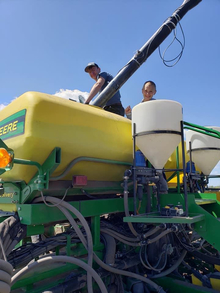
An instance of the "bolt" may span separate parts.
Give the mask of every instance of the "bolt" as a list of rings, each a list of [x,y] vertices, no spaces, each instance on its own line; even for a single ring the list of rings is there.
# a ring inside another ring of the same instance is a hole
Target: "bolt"
[[[21,209],[21,207],[18,207],[18,211],[22,210]]]
[[[24,218],[20,217],[20,221],[24,220],[22,219]]]

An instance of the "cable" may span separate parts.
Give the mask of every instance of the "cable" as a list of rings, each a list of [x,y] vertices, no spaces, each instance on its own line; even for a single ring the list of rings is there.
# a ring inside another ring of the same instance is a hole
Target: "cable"
[[[156,265],[154,266],[152,266],[149,262],[147,257],[146,250],[147,246],[145,246],[144,249],[145,249],[144,253],[145,257],[145,261],[147,262],[147,266],[144,262],[142,256],[142,251],[143,247],[142,246],[139,252],[139,255],[141,262],[143,266],[150,270],[155,270],[153,271],[161,272],[165,267],[167,263],[167,249],[166,247],[166,251],[162,251],[159,257],[159,259]],[[161,268],[157,268],[161,261],[162,257],[165,253],[165,259],[164,264]]]
[[[44,203],[45,203],[46,206],[51,207],[56,207],[61,204],[64,200],[67,194],[69,189],[70,189],[71,186],[67,188],[62,199],[57,204],[51,205],[47,204],[44,196],[42,191],[40,191],[40,193]]]
[[[102,235],[105,243],[105,262],[109,265],[113,266],[115,263],[116,246],[116,242],[114,238],[114,237],[111,236],[105,233],[100,234]]]
[[[124,234],[119,234],[119,233],[113,230],[106,228],[101,228],[101,229],[104,233],[108,233],[108,232],[117,236],[121,238],[122,239],[126,240],[130,242],[140,242],[140,239],[138,238],[133,238],[122,235]]]
[[[157,226],[153,228],[144,234],[143,236],[145,239],[150,236],[158,232],[159,230],[160,228],[161,230],[160,226]]]
[[[159,274],[155,275],[149,278],[152,278],[150,279],[160,278],[165,276],[173,272],[181,263],[185,257],[187,253],[187,252],[185,249],[180,256],[180,257],[173,266],[172,266],[168,269]]]
[[[8,258],[8,262],[12,264],[15,270],[16,269],[17,269],[27,265],[29,262],[43,254],[54,250],[57,246],[62,247],[64,247],[67,243],[67,235],[71,237],[71,243],[77,243],[80,241],[76,234],[76,233],[71,232],[73,233],[64,233],[61,235],[52,237],[36,243],[27,243],[24,245],[15,249],[9,254]]]
[[[111,236],[125,244],[126,244],[130,246],[133,246],[138,247],[142,244],[139,242],[140,243],[129,242],[127,241],[115,234],[110,231],[106,231],[105,229],[101,229],[100,231],[105,233]]]
[[[172,229],[168,229],[164,231],[159,234],[159,235],[154,238],[149,239],[147,240],[147,244],[151,244],[157,241],[161,238],[170,233],[173,232]]]
[[[98,275],[94,269],[84,262],[76,258],[67,256],[51,256],[36,261],[25,267],[17,273],[12,277],[12,285],[14,284],[23,276],[28,272],[37,268],[40,266],[50,263],[62,262],[71,263],[78,266],[90,273],[98,285],[102,293],[108,293],[106,288],[102,280],[99,275]]]
[[[109,266],[100,260],[98,256],[94,253],[94,258],[98,265],[99,265],[106,270],[113,273],[125,276],[132,278],[134,278],[142,281],[153,287],[156,291],[161,293],[165,293],[165,291],[159,286],[155,283],[153,282],[149,279],[143,276],[128,271],[122,270]]]
[[[183,38],[183,44],[177,37],[176,38],[177,34],[176,26],[173,32],[174,32],[174,36],[172,41],[171,42],[164,51],[162,56],[160,49],[160,45],[158,48],[160,57],[162,60],[165,66],[169,67],[173,67],[174,66],[178,63],[182,56],[185,46],[185,36],[181,25],[179,21],[178,25],[179,24],[182,34]],[[172,59],[168,60],[165,60],[165,55],[167,51],[171,46],[174,42],[175,40],[179,43],[181,47],[181,51],[180,52],[177,56]],[[171,65],[167,64],[167,63],[175,61],[175,63]]]
[[[208,276],[206,275],[201,274],[201,273],[193,268],[188,264],[184,261],[182,263],[187,269],[191,271],[192,274],[193,272],[193,275],[201,281],[204,287],[212,288],[212,286]]]

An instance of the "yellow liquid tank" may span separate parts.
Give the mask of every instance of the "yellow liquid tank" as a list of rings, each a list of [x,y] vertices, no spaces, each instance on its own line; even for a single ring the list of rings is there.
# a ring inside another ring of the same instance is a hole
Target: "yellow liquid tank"
[[[42,164],[56,146],[61,148],[61,163],[51,176],[57,176],[62,173],[71,161],[76,158],[83,156],[132,163],[132,144],[131,121],[125,118],[93,106],[82,104],[50,95],[37,92],[26,92],[7,106],[1,111],[0,132],[0,137],[6,143],[8,147],[14,150],[15,156],[17,158],[35,161]],[[129,167],[102,163],[86,162],[78,162],[62,180],[71,180],[73,175],[86,175],[88,180],[111,181],[122,181],[124,172]],[[1,177],[5,180],[23,180],[27,183],[33,177],[36,172],[36,168],[32,166],[18,165],[15,164],[12,170],[4,173]]]

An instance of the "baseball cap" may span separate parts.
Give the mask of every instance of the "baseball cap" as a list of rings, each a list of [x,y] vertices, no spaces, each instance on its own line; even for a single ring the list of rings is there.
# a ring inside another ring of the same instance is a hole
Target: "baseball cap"
[[[94,67],[94,66],[98,68],[100,67],[96,64],[97,63],[92,62],[88,63],[88,64],[85,69],[85,72],[88,72],[88,69]]]

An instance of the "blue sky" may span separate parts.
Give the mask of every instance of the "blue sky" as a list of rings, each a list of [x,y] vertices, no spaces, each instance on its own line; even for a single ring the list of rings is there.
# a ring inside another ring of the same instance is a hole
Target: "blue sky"
[[[0,36],[1,40],[0,53],[0,105],[7,105],[12,100],[27,91],[36,91],[53,94],[62,90],[72,90],[77,89],[83,92],[89,92],[93,82],[85,72],[84,68],[88,62],[94,61],[99,64],[102,70],[110,72],[114,76],[123,67],[175,10],[178,6],[182,5],[182,0],[42,0],[0,0]],[[156,99],[170,99],[180,102],[183,106],[183,115],[185,121],[201,125],[220,126],[219,110],[220,102],[220,59],[219,55],[220,39],[219,33],[220,27],[219,17],[220,5],[220,0],[203,0],[200,4],[186,14],[181,23],[185,36],[185,47],[182,58],[174,67],[169,68],[164,65],[157,50],[146,61],[121,88],[122,103],[125,107],[129,105],[133,106],[140,102],[142,97],[141,90],[144,81],[151,79],[157,84]],[[176,41],[167,52],[166,59],[173,59],[180,51],[180,47]],[[161,45],[162,53],[173,39],[173,33]],[[182,41],[181,29],[177,28],[177,37]],[[218,174],[220,174],[220,166],[218,165]]]

